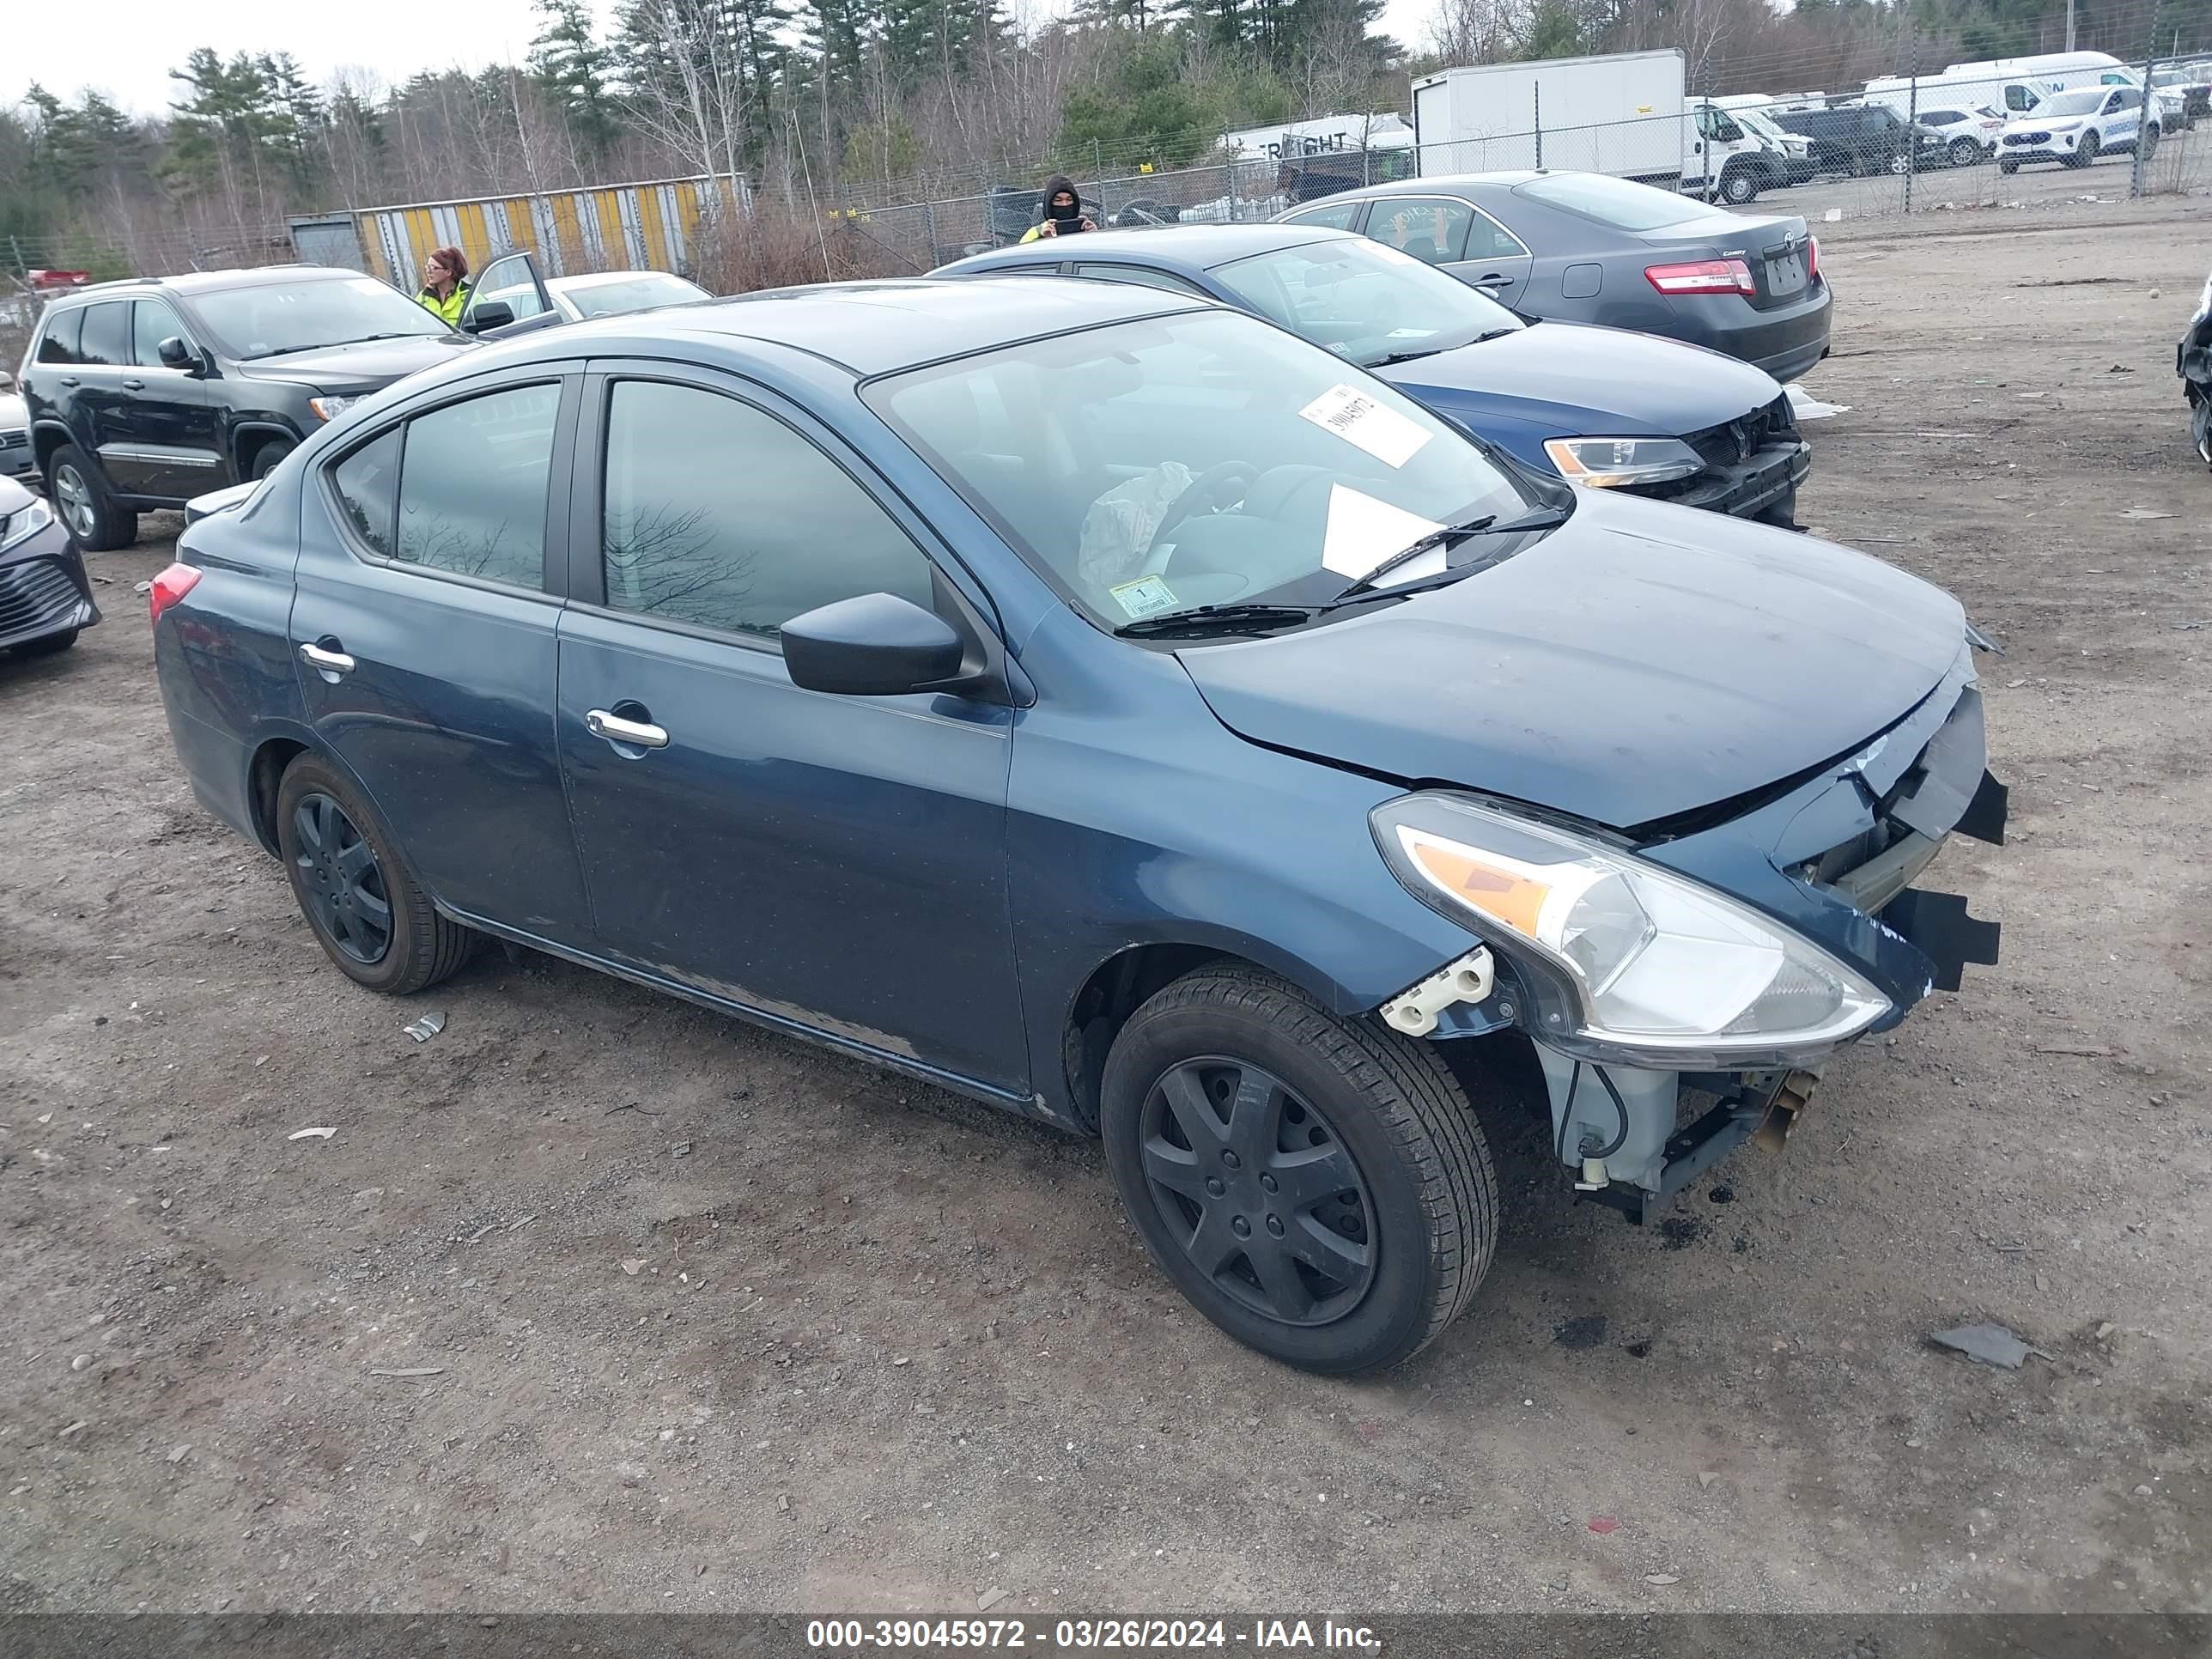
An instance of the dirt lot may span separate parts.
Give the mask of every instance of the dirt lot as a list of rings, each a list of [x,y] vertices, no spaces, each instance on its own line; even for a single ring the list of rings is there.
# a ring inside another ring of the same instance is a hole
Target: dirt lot
[[[2212,1326],[2203,1271],[2212,1239],[2212,896],[2204,828],[2212,818],[2212,480],[2188,453],[2170,350],[2212,255],[2201,203],[1831,233],[1838,349],[1811,387],[1851,412],[1820,425],[1806,521],[1948,584],[2008,651],[1985,668],[1996,767],[2014,789],[2011,844],[1953,846],[1939,872],[2006,926],[2005,963],[1838,1061],[1785,1158],[1745,1152],[1652,1230],[1561,1201],[1533,1135],[1499,1127],[1508,1231],[1471,1316],[1413,1365],[1377,1382],[1323,1383],[1261,1362],[1187,1312],[1119,1220],[1097,1150],[564,965],[489,954],[430,1000],[402,1006],[359,993],[323,963],[273,866],[196,809],[167,744],[136,583],[164,562],[173,519],[95,565],[109,618],[63,659],[0,666],[0,985],[10,1060],[0,1079],[0,1607],[966,1610],[998,1588],[1004,1613],[1086,1609],[2203,1609],[2212,1606]],[[2043,1352],[2009,1374],[1930,1351],[1926,1332],[1981,1316],[2006,1321]],[[451,1023],[422,1047],[400,1028],[432,1007]]]

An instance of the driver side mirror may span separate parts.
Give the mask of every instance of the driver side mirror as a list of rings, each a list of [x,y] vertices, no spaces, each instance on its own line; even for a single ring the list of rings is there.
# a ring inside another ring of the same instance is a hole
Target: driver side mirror
[[[965,649],[960,635],[943,618],[893,594],[875,592],[829,604],[785,622],[779,633],[791,682],[803,689],[844,696],[884,696],[949,688],[961,678]]]
[[[476,306],[463,321],[462,327],[467,333],[478,334],[514,323],[516,319],[511,303],[500,300],[488,300]]]
[[[161,338],[156,345],[157,355],[162,365],[168,368],[196,372],[201,367],[196,355],[181,337],[171,336]]]
[[[1745,137],[1742,128],[1732,120],[1723,120],[1716,127],[1714,136],[1719,142],[1738,142]]]

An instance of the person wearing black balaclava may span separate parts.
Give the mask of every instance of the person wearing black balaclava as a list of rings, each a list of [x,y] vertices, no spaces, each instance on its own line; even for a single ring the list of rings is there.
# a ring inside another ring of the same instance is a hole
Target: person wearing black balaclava
[[[1083,213],[1079,192],[1072,181],[1063,175],[1054,175],[1048,183],[1044,194],[1043,217],[1040,224],[1030,228],[1020,240],[1024,244],[1042,238],[1097,230],[1097,225]]]

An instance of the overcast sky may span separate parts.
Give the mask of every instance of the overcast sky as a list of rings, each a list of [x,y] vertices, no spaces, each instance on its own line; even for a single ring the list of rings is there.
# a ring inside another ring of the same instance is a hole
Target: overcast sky
[[[341,69],[362,69],[395,84],[420,69],[524,61],[539,20],[528,0],[7,0],[8,22],[0,30],[0,102],[14,104],[33,81],[67,100],[90,87],[137,114],[160,113],[173,101],[176,85],[167,76],[197,46],[211,46],[226,58],[238,52],[289,52],[319,85]],[[1389,0],[1381,26],[1410,45],[1420,40],[1436,0]],[[613,0],[596,0],[602,18],[612,14]]]

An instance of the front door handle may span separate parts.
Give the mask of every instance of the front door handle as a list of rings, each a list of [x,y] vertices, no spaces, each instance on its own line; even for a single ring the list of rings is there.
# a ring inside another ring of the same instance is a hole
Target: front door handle
[[[342,651],[327,649],[315,643],[304,643],[299,648],[299,653],[303,660],[319,670],[335,676],[349,672],[356,666],[356,659]]]
[[[143,389],[146,384],[143,380],[133,378],[124,380],[121,384],[125,389],[135,391]]]
[[[669,736],[665,729],[655,725],[624,719],[608,711],[595,708],[587,711],[585,717],[586,729],[593,735],[615,744],[647,749],[665,748],[669,743]]]
[[[62,376],[59,383],[67,386],[76,387],[81,384],[80,377],[71,376]]]

